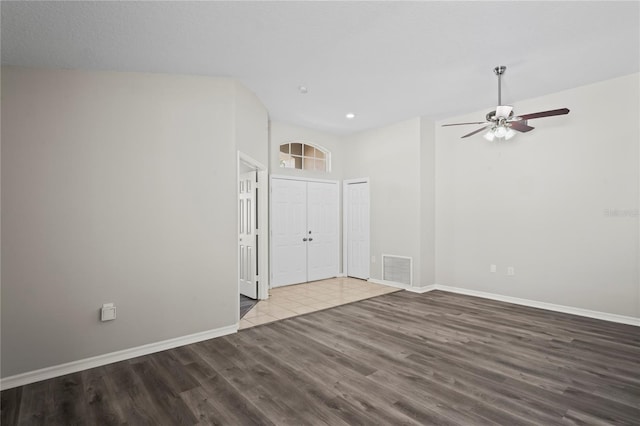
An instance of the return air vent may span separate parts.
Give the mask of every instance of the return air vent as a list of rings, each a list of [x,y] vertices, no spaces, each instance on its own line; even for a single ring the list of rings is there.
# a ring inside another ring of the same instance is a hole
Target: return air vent
[[[383,280],[412,286],[412,258],[408,257],[382,254],[382,276]]]

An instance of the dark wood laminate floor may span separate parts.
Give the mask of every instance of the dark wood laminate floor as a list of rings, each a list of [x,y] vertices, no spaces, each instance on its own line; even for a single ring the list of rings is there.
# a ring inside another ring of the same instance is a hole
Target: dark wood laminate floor
[[[237,334],[126,361],[2,392],[2,424],[173,425],[187,424],[262,425],[365,425],[435,424],[440,425],[526,425],[617,424],[638,425],[640,421],[640,328],[441,292],[420,295],[399,292],[244,330]]]

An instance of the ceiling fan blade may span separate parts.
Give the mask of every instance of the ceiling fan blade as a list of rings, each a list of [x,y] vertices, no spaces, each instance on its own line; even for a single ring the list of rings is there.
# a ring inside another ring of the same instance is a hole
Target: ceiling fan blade
[[[476,134],[486,129],[491,126],[493,125],[491,124],[488,125],[483,127],[465,135],[460,138],[465,138]]]
[[[443,124],[442,127],[453,126],[465,125],[476,124],[486,124],[486,122],[469,122],[465,123],[457,123],[447,124]]]
[[[496,109],[495,117],[498,118],[508,118],[512,112],[513,108],[514,107],[506,105],[504,106],[497,106]]]
[[[526,120],[545,117],[568,114],[570,110],[566,108],[562,108],[560,109],[552,110],[521,115],[519,115],[519,120]]]
[[[509,126],[514,130],[521,132],[528,132],[534,129],[534,127],[532,127],[521,121],[514,121],[509,123]]]

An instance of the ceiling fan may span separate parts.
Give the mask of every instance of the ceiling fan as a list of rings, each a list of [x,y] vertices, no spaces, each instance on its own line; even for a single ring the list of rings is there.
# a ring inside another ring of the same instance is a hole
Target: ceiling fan
[[[488,112],[485,122],[475,122],[444,124],[443,127],[452,126],[476,124],[484,124],[484,126],[476,130],[461,137],[464,138],[474,135],[488,129],[487,133],[483,136],[488,140],[501,139],[510,140],[516,133],[515,131],[524,133],[532,130],[535,128],[528,125],[528,120],[559,115],[564,115],[569,113],[569,109],[565,108],[514,116],[513,107],[506,105],[502,105],[501,98],[501,78],[506,69],[506,66],[496,66],[494,72],[498,78],[498,105],[495,111]]]

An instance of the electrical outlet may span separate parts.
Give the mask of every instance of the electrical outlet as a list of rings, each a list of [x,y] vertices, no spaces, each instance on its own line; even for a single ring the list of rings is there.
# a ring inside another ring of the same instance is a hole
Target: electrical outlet
[[[492,273],[496,273],[497,271],[497,265],[493,264],[491,264],[490,267],[490,272]]]
[[[513,276],[515,275],[515,271],[514,267],[507,267],[507,275],[509,276]]]

